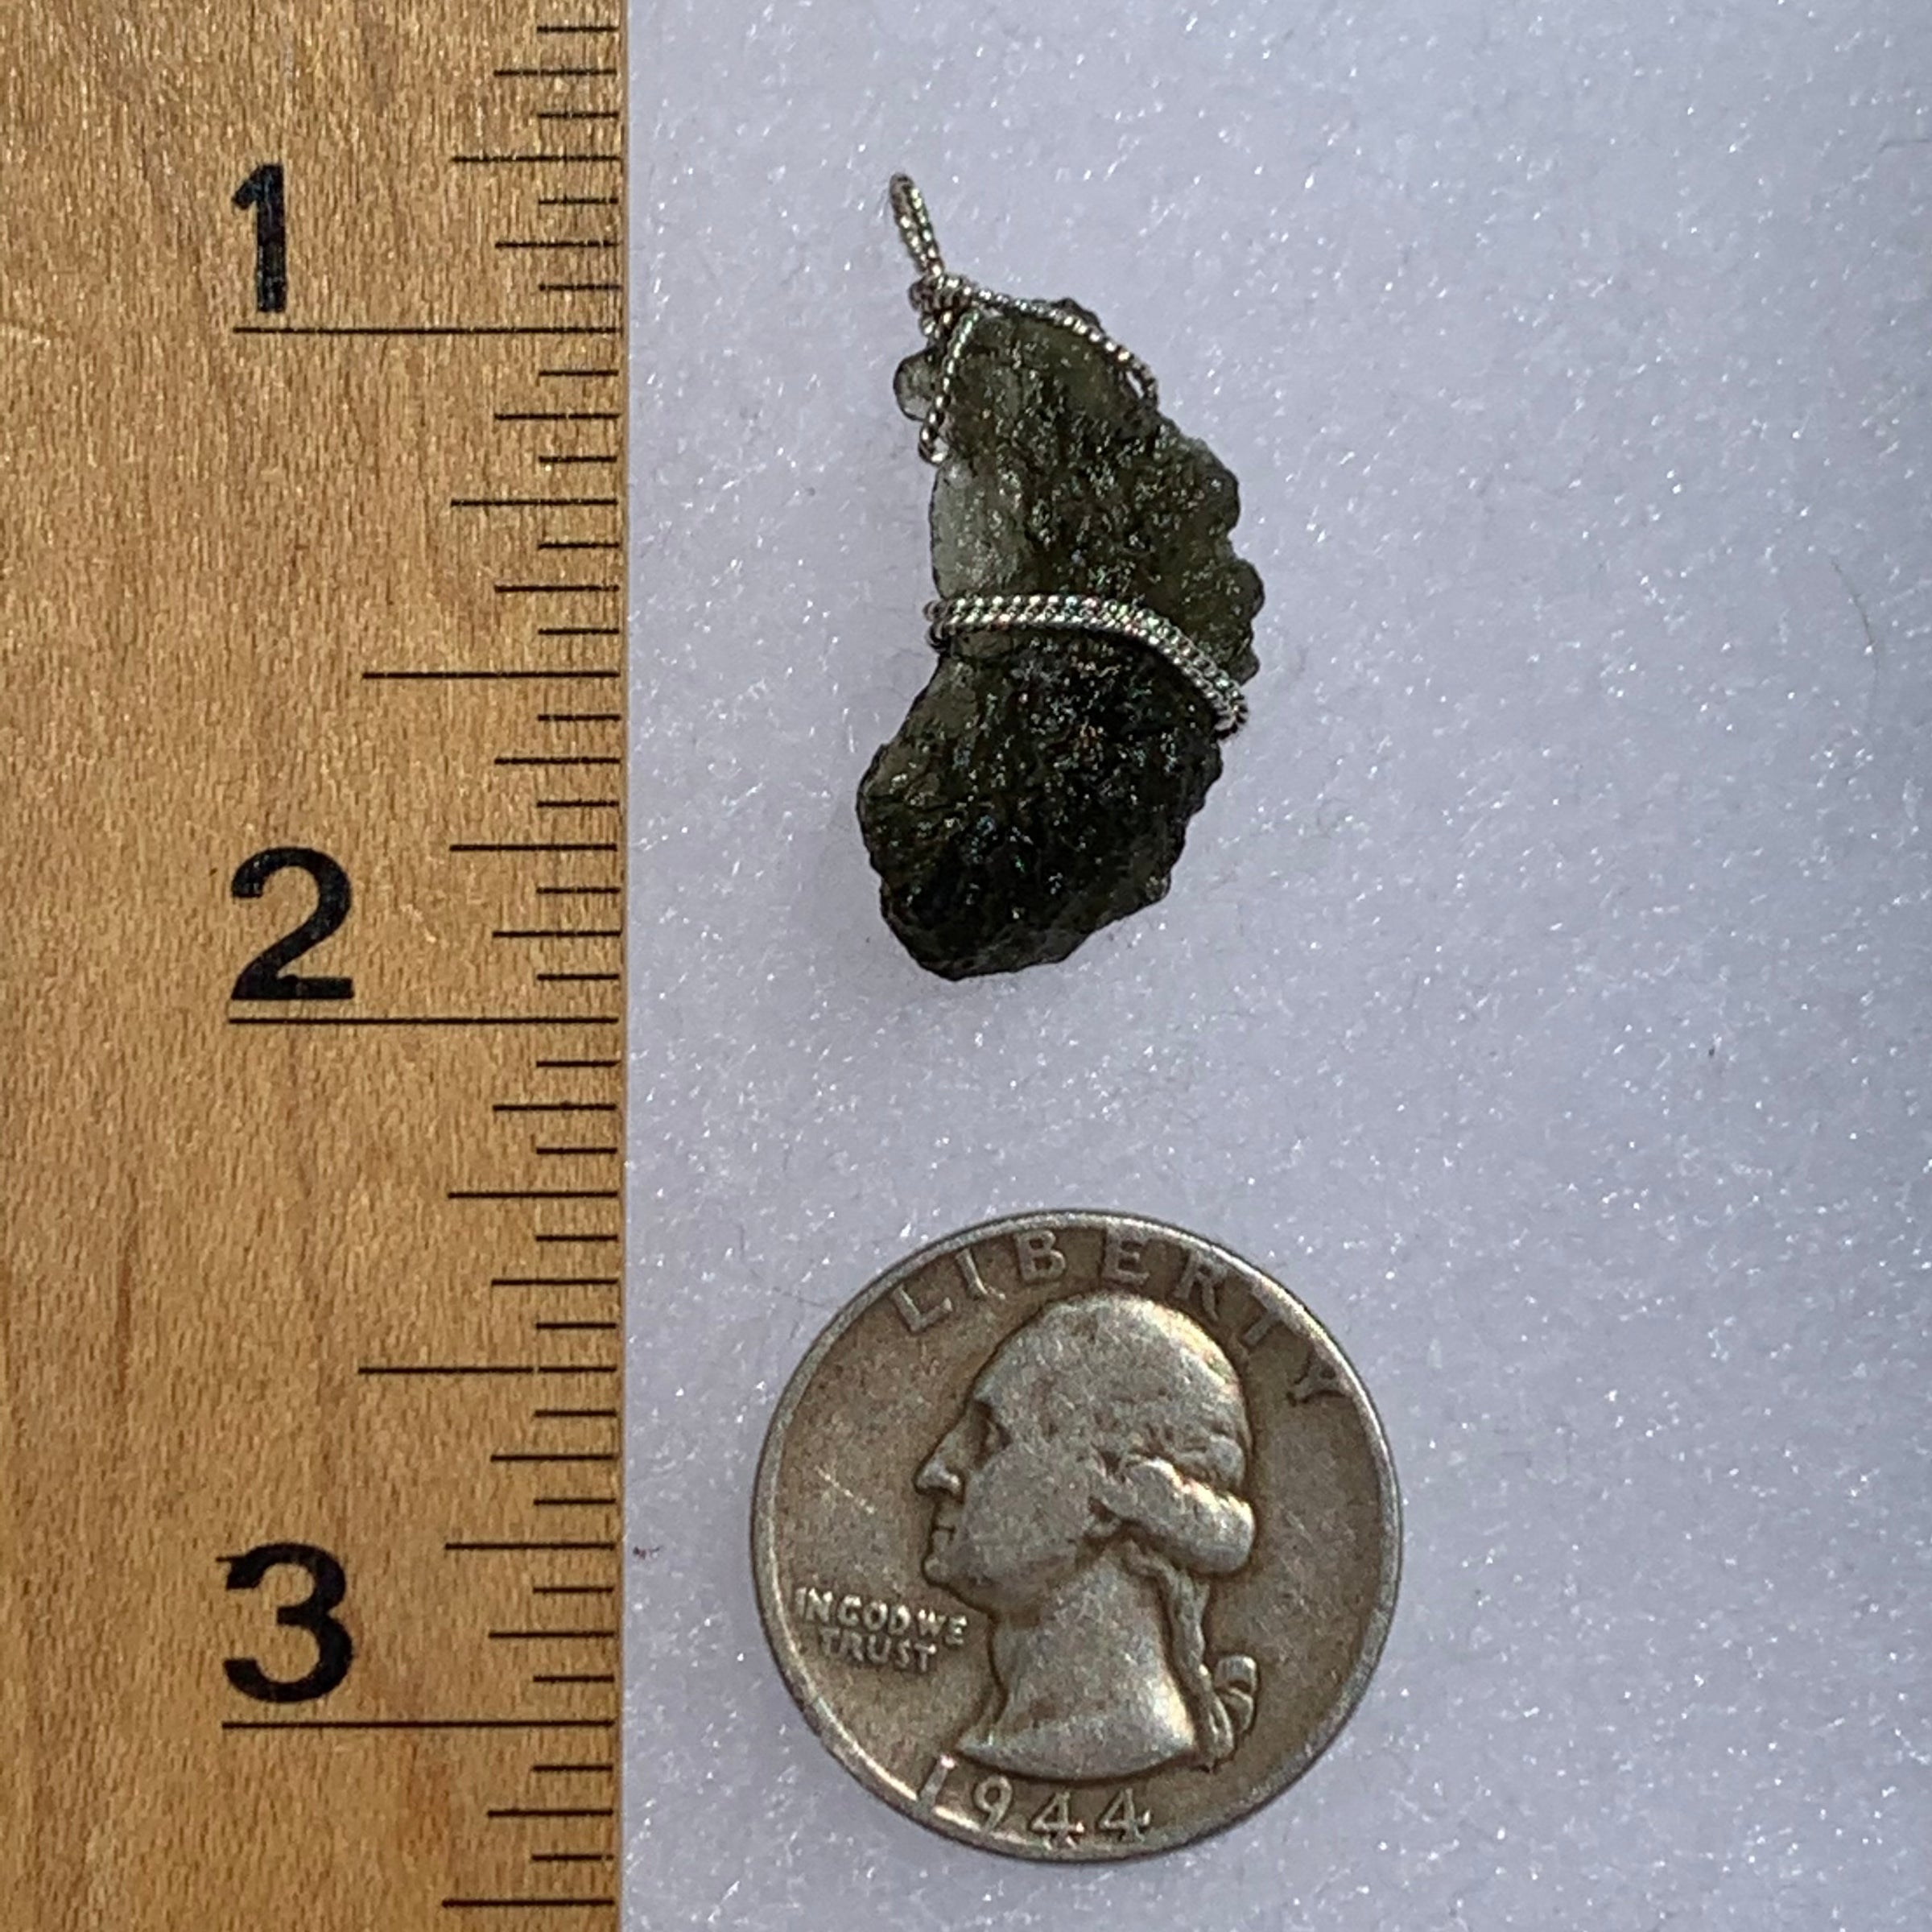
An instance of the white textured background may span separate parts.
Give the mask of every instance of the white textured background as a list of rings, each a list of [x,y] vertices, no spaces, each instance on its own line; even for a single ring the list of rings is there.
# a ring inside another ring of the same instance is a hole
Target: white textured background
[[[627,1885],[638,1927],[1525,1932],[1924,1927],[1932,1922],[1932,1348],[1926,1339],[1932,913],[1925,820],[1932,704],[1932,9],[1922,0],[1394,0],[1162,7],[1118,0],[651,0],[635,10],[635,862],[632,1542]],[[1380,1401],[1408,1499],[1406,1592],[1382,1670],[1343,1741],[1280,1803],[1196,1851],[1101,1874],[1027,1869],[931,1837],[865,1794],[805,1731],[764,1653],[744,1553],[753,1465],[775,1395],[823,1319],[906,1248],[986,1215],[1051,1204],[1119,1207],[1181,1221],[1274,1267],[1331,1324]],[[897,166],[922,180],[954,266],[1019,294],[1078,295],[1158,372],[1166,408],[1241,477],[1239,545],[1268,582],[1254,707],[1162,906],[1025,976],[952,987],[919,974],[881,926],[851,802],[861,769],[926,677],[926,471],[889,391],[894,361],[919,344],[882,191]]]

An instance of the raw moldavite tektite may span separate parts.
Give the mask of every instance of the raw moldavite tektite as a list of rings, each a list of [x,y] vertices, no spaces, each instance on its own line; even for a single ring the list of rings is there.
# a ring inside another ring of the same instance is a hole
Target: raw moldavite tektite
[[[930,681],[861,782],[857,810],[889,924],[920,965],[951,979],[1064,959],[1092,932],[1162,898],[1193,815],[1222,768],[1214,709],[1195,683],[1148,644],[1102,631],[971,630],[948,637]],[[1107,345],[1015,307],[977,306],[966,283],[927,349],[900,365],[896,392],[908,415],[927,418],[960,315],[971,312],[970,333],[957,353],[938,431],[931,526],[935,580],[940,601],[969,595],[1094,595],[1135,605],[1167,620],[1235,680],[1256,672],[1251,628],[1263,598],[1258,573],[1234,553],[1228,535],[1239,516],[1236,481],[1203,444],[1182,434],[1142,394]]]

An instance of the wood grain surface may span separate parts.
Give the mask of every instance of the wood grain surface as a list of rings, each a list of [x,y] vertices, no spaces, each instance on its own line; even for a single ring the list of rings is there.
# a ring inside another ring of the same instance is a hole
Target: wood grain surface
[[[21,0],[0,10],[0,1921],[23,1932],[614,1924],[618,1688],[622,1031],[623,227],[621,12],[602,0]],[[230,890],[242,861],[277,847],[326,853],[353,889],[347,920],[288,971],[350,978],[349,1000],[230,1001],[237,973],[316,903],[308,874],[283,868],[250,900]],[[314,1587],[299,1563],[272,1562],[250,1587],[229,1559],[270,1544],[308,1545],[340,1563],[353,1661],[324,1695],[266,1702],[232,1679],[301,1683],[328,1642],[276,1616]],[[268,163],[286,173],[287,306],[258,309],[255,217],[234,192]]]

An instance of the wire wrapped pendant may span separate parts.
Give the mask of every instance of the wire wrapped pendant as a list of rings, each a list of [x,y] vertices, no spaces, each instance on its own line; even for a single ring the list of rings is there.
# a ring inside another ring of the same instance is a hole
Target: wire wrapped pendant
[[[876,755],[858,790],[858,815],[890,926],[920,965],[952,979],[1064,959],[1092,932],[1162,898],[1191,819],[1221,770],[1220,742],[1244,723],[1261,580],[1228,542],[1239,510],[1236,480],[1209,451],[1160,415],[1153,374],[1081,307],[1005,296],[947,270],[919,191],[902,175],[890,187],[894,214],[918,272],[910,295],[928,345],[901,365],[894,385],[902,409],[921,423],[920,452],[937,468],[930,521],[936,599],[926,613],[939,664],[897,733]]]

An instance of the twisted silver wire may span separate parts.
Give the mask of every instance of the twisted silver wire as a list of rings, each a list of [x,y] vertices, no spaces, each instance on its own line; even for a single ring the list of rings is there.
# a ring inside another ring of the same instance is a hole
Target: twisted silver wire
[[[991,310],[1025,316],[1059,326],[1091,345],[1123,371],[1149,406],[1158,407],[1158,387],[1153,373],[1140,358],[1084,316],[1055,303],[1005,295],[947,270],[923,197],[909,175],[894,175],[889,188],[891,207],[899,233],[918,272],[909,296],[929,343],[944,346],[939,378],[920,434],[920,452],[927,461],[937,463],[943,456],[942,427],[964,342],[978,315]]]
[[[950,638],[972,631],[1008,632],[1067,630],[1093,632],[1124,638],[1157,651],[1188,680],[1212,709],[1217,737],[1231,737],[1247,720],[1247,703],[1241,686],[1177,626],[1143,606],[1127,601],[1079,594],[982,595],[967,594],[927,605],[928,639],[943,652]]]
[[[936,464],[945,455],[942,429],[964,350],[980,315],[997,311],[1049,322],[1089,343],[1121,369],[1150,407],[1158,407],[1158,387],[1152,372],[1137,357],[1083,316],[1059,305],[999,293],[947,270],[924,199],[910,177],[900,173],[890,184],[890,200],[898,233],[918,272],[909,295],[928,343],[940,351],[939,369],[919,438],[921,457]],[[1143,605],[1080,592],[1026,595],[964,595],[934,603],[927,609],[931,642],[943,652],[952,637],[972,630],[1022,631],[1081,630],[1121,637],[1157,651],[1190,682],[1214,712],[1216,736],[1230,737],[1247,720],[1247,702],[1239,683],[1179,627]]]

